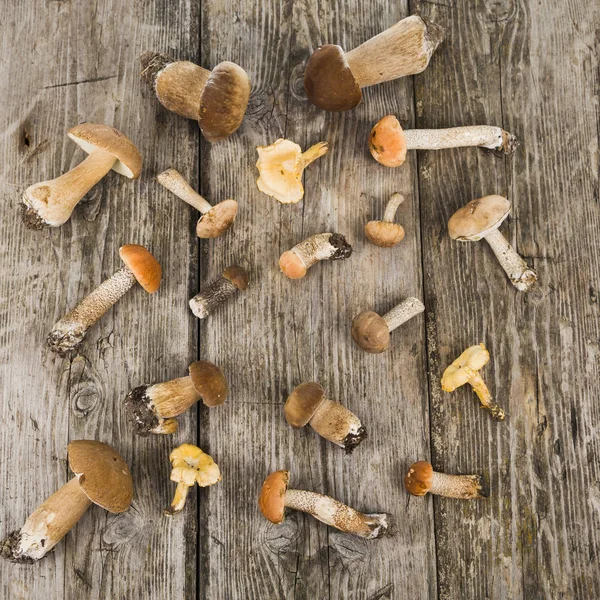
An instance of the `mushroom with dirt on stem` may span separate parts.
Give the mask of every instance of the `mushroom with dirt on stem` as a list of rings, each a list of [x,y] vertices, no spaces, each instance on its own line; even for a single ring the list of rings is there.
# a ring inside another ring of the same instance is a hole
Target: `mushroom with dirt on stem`
[[[159,288],[162,276],[162,270],[159,263],[145,247],[133,244],[121,246],[119,253],[120,257],[125,265],[77,304],[77,306],[55,324],[47,339],[50,349],[60,355],[64,355],[77,349],[90,327],[98,321],[137,282],[150,294],[156,292]]]
[[[200,319],[204,319],[216,309],[221,304],[231,297],[240,290],[244,291],[247,287],[249,282],[248,272],[242,267],[237,265],[233,265],[226,268],[221,277],[206,286],[195,296],[189,301],[189,305],[194,315]]]
[[[394,247],[404,239],[405,231],[401,225],[394,222],[395,216],[398,208],[405,200],[404,196],[396,192],[390,198],[387,204],[382,221],[374,220],[367,223],[365,227],[365,235],[372,243],[380,247]]]
[[[28,187],[22,197],[22,216],[24,224],[31,229],[41,229],[46,226],[57,227],[68,221],[75,207],[80,201],[108,172],[112,170],[130,179],[137,179],[141,173],[142,157],[133,142],[115,128],[103,124],[83,123],[69,129],[68,136],[88,154],[87,158],[74,168],[55,179],[40,182]]]
[[[434,471],[432,465],[425,461],[419,461],[412,464],[404,480],[405,489],[413,496],[423,496],[429,493],[440,496],[458,499],[480,499],[489,497],[489,490],[487,482],[482,475],[450,475]]]

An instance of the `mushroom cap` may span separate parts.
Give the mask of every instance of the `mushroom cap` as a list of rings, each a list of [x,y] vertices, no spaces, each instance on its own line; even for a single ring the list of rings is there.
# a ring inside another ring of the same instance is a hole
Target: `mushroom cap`
[[[211,456],[205,453],[195,445],[184,443],[172,451],[169,458],[173,468],[171,472],[170,479],[175,482],[180,483],[185,483],[188,487],[193,486],[195,482],[201,487],[209,486],[219,482],[222,478],[219,468]]]
[[[448,223],[448,232],[451,238],[460,241],[478,241],[499,227],[509,214],[511,205],[507,199],[498,195],[491,195],[473,200],[453,214]]]
[[[90,501],[113,513],[121,513],[128,509],[133,497],[133,486],[131,472],[122,457],[110,446],[102,442],[89,440],[77,440],[71,442],[67,447],[69,466],[78,479],[81,489]]]
[[[390,334],[388,326],[384,319],[378,314],[373,311],[363,311],[354,318],[352,325],[351,332],[353,340],[364,350],[370,353],[380,353],[385,351],[390,345]]]
[[[327,111],[337,112],[351,109],[358,105],[362,98],[360,87],[349,66],[343,49],[337,45],[324,45],[317,48],[311,56],[306,66],[304,77],[304,85],[308,100],[317,107]]]
[[[305,277],[307,270],[306,265],[299,255],[291,250],[287,250],[281,256],[279,262],[280,269],[289,279],[299,279]]]
[[[210,362],[201,360],[193,363],[189,366],[189,375],[196,390],[201,396],[205,405],[212,407],[223,404],[228,394],[228,384],[222,372],[217,366]]]
[[[365,227],[365,234],[372,243],[380,247],[393,247],[403,240],[405,235],[405,231],[403,227],[396,223],[381,221],[369,221]]]
[[[220,237],[223,234],[232,226],[238,211],[238,203],[234,200],[228,199],[214,206],[211,210],[201,216],[197,223],[196,232],[197,236],[204,239]]]
[[[284,204],[300,202],[304,194],[304,189],[301,181],[303,169],[299,162],[303,151],[300,146],[291,140],[280,138],[270,145],[257,147],[258,159],[256,166],[260,172],[256,183],[260,191],[275,198],[280,202]]]
[[[470,381],[474,373],[482,368],[489,361],[490,357],[489,353],[484,344],[482,344],[472,346],[466,349],[444,372],[441,383],[443,391],[451,392]]]
[[[433,477],[433,469],[431,463],[424,461],[419,461],[412,464],[404,480],[404,484],[407,491],[411,494],[417,496],[424,496],[431,488]]]
[[[305,382],[296,387],[288,397],[284,407],[284,414],[287,421],[292,427],[299,428],[304,427],[310,420],[318,408],[325,398],[325,392],[322,386],[315,382]]]
[[[240,290],[244,290],[247,288],[249,281],[249,276],[246,270],[242,267],[238,265],[231,265],[225,269],[223,273],[223,277],[230,281],[234,285]]]
[[[285,504],[285,494],[287,490],[289,481],[289,471],[285,470],[280,470],[272,473],[265,479],[259,499],[259,507],[264,517],[273,523],[278,524],[284,520]]]
[[[401,165],[405,162],[407,153],[407,146],[404,133],[398,119],[392,115],[387,115],[378,121],[372,129],[369,138],[369,149],[374,159],[381,164],[388,167],[396,167]]]
[[[222,140],[235,132],[242,123],[248,104],[251,86],[247,73],[240,66],[228,61],[219,64],[213,69],[203,89],[200,100],[200,108],[198,122],[203,134],[208,141],[215,142]]]
[[[160,265],[153,255],[144,246],[133,244],[122,245],[119,251],[120,258],[132,272],[141,286],[149,293],[153,293],[157,291],[160,285],[162,276],[162,269]]]
[[[142,158],[137,148],[132,141],[118,130],[108,125],[89,123],[82,123],[71,128],[67,134],[70,138],[89,154],[96,149],[102,150],[114,155],[116,159],[112,170],[131,179],[137,179],[141,172]]]

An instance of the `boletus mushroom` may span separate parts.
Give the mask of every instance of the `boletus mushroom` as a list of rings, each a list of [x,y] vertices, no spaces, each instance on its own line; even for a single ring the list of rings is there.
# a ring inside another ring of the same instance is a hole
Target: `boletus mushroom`
[[[169,458],[173,468],[171,472],[170,479],[178,484],[170,506],[164,512],[166,516],[171,516],[182,511],[186,501],[189,490],[196,482],[200,488],[210,486],[223,480],[218,466],[211,457],[195,445],[184,443],[172,451]]]
[[[21,529],[10,534],[1,544],[0,552],[3,558],[19,563],[33,563],[45,557],[75,525],[93,503],[112,513],[121,513],[129,508],[133,495],[132,477],[128,467],[123,459],[113,448],[101,442],[88,440],[78,440],[70,443],[67,448],[69,465],[75,476],[45,501],[30,515]]]
[[[479,374],[479,370],[490,360],[490,354],[483,343],[467,348],[445,371],[441,381],[442,389],[447,392],[453,392],[458,388],[468,383],[473,389],[480,401],[481,407],[489,411],[493,419],[498,420],[505,420],[505,411],[497,405],[483,379]]]
[[[273,197],[283,204],[300,202],[304,195],[304,189],[302,183],[302,177],[304,169],[315,160],[328,152],[330,145],[326,142],[318,142],[303,153],[300,146],[290,140],[280,138],[269,146],[258,146],[257,150],[259,158],[256,164],[259,174],[257,181],[257,186],[261,192]]]
[[[420,73],[428,66],[431,56],[444,37],[443,29],[430,21],[414,14],[404,19],[347,53],[339,46],[328,44],[319,47],[314,51],[307,64],[304,77],[304,86],[309,102],[326,111],[343,111],[351,109],[360,103],[362,96],[361,89],[397,78]]]
[[[362,312],[354,318],[351,331],[352,338],[364,351],[371,353],[381,353],[388,349],[390,344],[390,334],[393,330],[425,310],[423,303],[417,298],[409,297],[382,316],[371,310]]]
[[[483,238],[488,242],[500,264],[511,282],[519,291],[527,292],[537,282],[537,275],[514,249],[498,229],[510,213],[511,203],[505,198],[498,195],[490,195],[473,200],[453,214],[448,223],[448,233],[452,239],[463,242],[479,241]]]
[[[231,62],[222,62],[210,71],[188,61],[175,61],[166,54],[146,51],[139,59],[143,68],[141,76],[154,90],[158,99],[164,107],[183,117],[196,120],[205,138],[210,142],[215,142],[225,139],[237,130],[242,122],[247,108],[251,87],[248,75],[242,68]]]
[[[195,296],[189,301],[189,305],[194,315],[200,319],[204,319],[216,309],[221,304],[231,297],[239,290],[245,290],[249,282],[248,272],[242,267],[237,265],[233,265],[226,268],[221,277],[206,286]]]
[[[141,173],[142,157],[133,142],[115,128],[102,124],[84,123],[69,129],[68,136],[88,154],[87,158],[71,170],[55,179],[34,184],[26,189],[22,198],[22,216],[24,224],[31,229],[41,229],[46,226],[57,227],[68,221],[75,207],[80,201],[108,172],[112,170],[131,179],[137,179]]]
[[[483,475],[450,475],[434,471],[432,465],[425,461],[418,461],[411,466],[404,480],[404,484],[407,491],[414,496],[423,496],[429,493],[440,496],[458,499],[480,499],[489,497],[489,487]]]
[[[217,238],[227,232],[233,224],[238,210],[238,204],[235,200],[227,199],[213,206],[203,197],[195,191],[177,170],[171,168],[164,171],[157,176],[158,182],[182,200],[198,210],[202,215],[197,223],[196,233],[199,238]]]
[[[336,233],[321,233],[309,237],[281,255],[279,262],[280,269],[289,279],[299,279],[304,277],[308,269],[317,262],[327,260],[344,260],[351,256],[352,252],[352,246],[348,243],[343,235]]]
[[[47,342],[51,350],[61,355],[65,355],[71,351],[76,350],[85,336],[89,328],[93,325],[137,282],[149,293],[153,293],[157,291],[160,285],[162,274],[161,266],[151,253],[143,246],[132,244],[121,246],[118,254],[125,265],[101,284],[64,317],[57,322],[47,338]]]
[[[289,471],[281,470],[270,474],[264,482],[259,499],[259,508],[266,519],[275,524],[281,524],[285,518],[285,507],[307,513],[322,522],[344,532],[353,534],[368,539],[373,539],[381,537],[387,533],[392,522],[391,515],[384,513],[364,514],[328,496],[309,491],[292,489],[288,489]]]
[[[407,150],[435,150],[464,147],[481,147],[506,155],[513,153],[519,145],[515,136],[495,126],[468,126],[434,130],[425,129],[403,130],[397,118],[391,114],[384,117],[373,127],[369,136],[369,148],[373,158],[383,165],[389,167],[399,167],[406,161]]]
[[[201,399],[206,406],[213,407],[223,404],[227,396],[228,390],[227,382],[221,370],[215,365],[207,361],[196,361],[189,366],[189,376],[150,385],[139,386],[131,390],[123,402],[130,422],[135,432],[139,435],[145,436],[150,433],[161,434],[171,434],[178,430],[178,426],[175,417],[183,413]]]
[[[394,247],[404,239],[405,231],[401,225],[394,222],[396,212],[400,204],[404,202],[404,196],[398,193],[394,193],[390,198],[386,207],[382,221],[377,220],[369,221],[365,227],[365,235],[372,243],[380,247]]]
[[[288,424],[295,428],[301,428],[308,424],[321,436],[346,450],[350,454],[367,435],[365,428],[357,417],[350,411],[338,402],[327,398],[322,386],[314,382],[307,382],[301,384],[294,389],[286,401],[284,408],[284,414]]]

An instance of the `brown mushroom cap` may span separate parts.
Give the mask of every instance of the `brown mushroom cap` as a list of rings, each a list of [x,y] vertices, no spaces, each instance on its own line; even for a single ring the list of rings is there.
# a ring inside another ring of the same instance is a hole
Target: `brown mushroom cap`
[[[119,254],[121,259],[132,272],[141,286],[149,293],[153,293],[157,291],[160,285],[162,276],[162,269],[160,265],[153,255],[144,247],[136,244],[128,244],[120,247]]]
[[[70,443],[67,448],[69,466],[78,479],[80,487],[90,501],[113,513],[121,513],[128,509],[133,497],[133,486],[131,473],[123,458],[110,446],[101,442],[89,440],[78,440]]]
[[[70,138],[89,154],[95,149],[99,149],[115,155],[116,161],[111,170],[132,179],[137,179],[141,172],[142,158],[137,148],[129,138],[116,129],[105,124],[83,123],[72,127],[67,134]]]
[[[233,265],[226,268],[223,273],[223,277],[227,279],[240,290],[244,290],[248,287],[249,277],[247,271],[242,267],[237,265]]]
[[[365,227],[365,234],[372,243],[380,247],[391,247],[395,246],[404,239],[405,231],[401,225],[395,223],[383,221],[369,221]]]
[[[424,496],[431,488],[433,477],[433,469],[431,463],[424,461],[418,461],[412,465],[404,479],[404,484],[407,491],[411,494],[417,496]]]
[[[491,195],[473,200],[453,214],[448,223],[448,232],[451,238],[460,241],[478,241],[488,233],[498,228],[508,215],[510,211],[510,202],[504,197],[497,195]]]
[[[380,353],[385,351],[390,345],[390,334],[388,326],[384,319],[378,314],[373,311],[363,311],[353,319],[351,332],[353,340],[364,350],[370,353]]]
[[[285,470],[281,470],[272,473],[265,479],[259,499],[259,507],[264,517],[273,523],[278,524],[284,520],[285,502],[285,494],[287,490],[289,479],[289,471]]]
[[[311,56],[306,66],[304,78],[304,86],[309,101],[316,106],[324,110],[336,112],[348,110],[353,108],[360,103],[362,96],[360,88],[349,66],[343,50],[339,45],[323,45],[315,50]]]
[[[295,388],[289,396],[284,407],[284,414],[287,421],[292,427],[299,428],[304,427],[310,420],[325,397],[325,392],[320,384],[313,382],[307,382],[301,384]]]
[[[210,362],[206,361],[196,361],[189,366],[189,374],[195,389],[200,394],[205,405],[212,407],[223,404],[228,394],[228,384],[222,372],[217,366]]]
[[[304,277],[307,271],[306,266],[300,256],[298,256],[295,252],[288,250],[281,255],[279,262],[280,269],[289,279],[299,279]]]
[[[387,115],[378,121],[372,129],[369,138],[369,148],[373,158],[383,165],[389,167],[396,167],[401,165],[405,162],[407,153],[407,146],[404,133],[398,119],[392,115]]]
[[[233,223],[237,214],[238,208],[238,204],[235,200],[229,199],[215,205],[210,211],[201,216],[197,224],[196,231],[198,237],[205,239],[218,237],[227,231]]]

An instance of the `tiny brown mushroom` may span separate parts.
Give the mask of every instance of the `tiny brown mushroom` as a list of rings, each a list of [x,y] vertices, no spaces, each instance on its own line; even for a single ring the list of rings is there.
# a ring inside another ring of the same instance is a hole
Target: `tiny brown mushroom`
[[[404,239],[405,233],[404,228],[399,224],[394,223],[396,212],[400,204],[404,203],[404,196],[398,193],[394,193],[391,197],[386,207],[385,213],[382,221],[369,221],[365,227],[365,233],[368,239],[374,244],[380,247],[394,247]]]
[[[489,490],[487,482],[482,475],[449,475],[434,471],[432,465],[425,461],[418,461],[411,466],[404,480],[405,489],[413,496],[423,496],[428,493],[449,498],[462,499],[480,499],[489,497]]]
[[[206,318],[210,314],[221,304],[231,297],[239,290],[245,290],[249,282],[248,272],[242,267],[237,265],[232,265],[225,269],[222,276],[205,287],[195,296],[189,302],[190,308],[196,317],[200,319]]]

